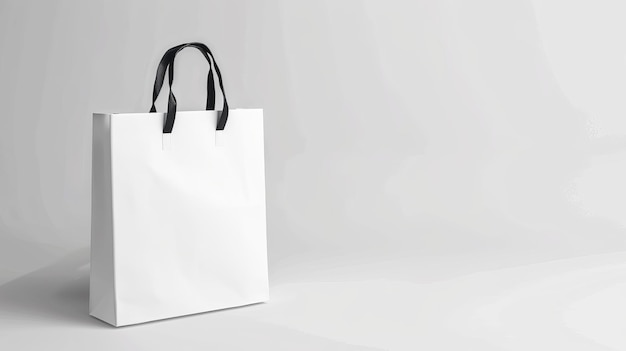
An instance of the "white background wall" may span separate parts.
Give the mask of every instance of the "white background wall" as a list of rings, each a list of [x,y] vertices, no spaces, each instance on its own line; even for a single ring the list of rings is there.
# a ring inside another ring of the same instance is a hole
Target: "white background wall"
[[[328,261],[405,258],[418,265],[422,257],[436,257],[442,262],[463,262],[464,257],[501,257],[500,266],[626,250],[626,103],[626,45],[623,1],[517,0],[369,1],[365,0],[321,1],[232,0],[228,1],[9,1],[0,2],[0,280],[7,280],[89,245],[90,207],[91,112],[147,112],[156,63],[166,48],[185,41],[203,41],[213,48],[223,71],[231,103],[236,107],[261,107],[265,108],[269,245],[273,278],[299,274],[293,263]],[[177,94],[181,110],[201,109],[204,104],[205,60],[190,49],[177,63]],[[478,258],[472,265],[454,264],[440,271],[452,274],[494,264]]]

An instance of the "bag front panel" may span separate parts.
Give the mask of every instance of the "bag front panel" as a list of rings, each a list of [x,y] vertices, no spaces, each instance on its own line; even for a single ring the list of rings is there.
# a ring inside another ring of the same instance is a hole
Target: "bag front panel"
[[[216,131],[217,115],[216,111],[178,112],[174,131],[167,135],[162,133],[163,113],[112,115],[111,134],[115,268],[115,283],[118,324],[129,324],[265,301],[268,293],[267,276],[264,166],[263,151],[263,118],[261,110],[231,110],[228,125],[223,131]]]

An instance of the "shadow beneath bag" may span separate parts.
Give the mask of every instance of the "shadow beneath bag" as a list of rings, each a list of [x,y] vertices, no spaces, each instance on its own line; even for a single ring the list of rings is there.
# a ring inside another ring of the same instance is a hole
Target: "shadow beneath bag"
[[[101,328],[106,325],[89,316],[88,306],[89,296],[89,249],[85,248],[75,252],[50,265],[0,285],[0,316],[11,320],[13,327],[19,328],[22,324],[26,327],[32,327],[39,324],[59,326],[63,325],[84,326],[97,326]]]

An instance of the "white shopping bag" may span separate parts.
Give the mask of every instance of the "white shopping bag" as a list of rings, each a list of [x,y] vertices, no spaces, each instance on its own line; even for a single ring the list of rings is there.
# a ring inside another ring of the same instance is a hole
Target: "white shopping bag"
[[[229,109],[224,95],[224,108],[220,111],[214,111],[213,69],[223,90],[220,72],[208,48],[199,42],[172,47],[164,56],[157,72],[154,101],[162,85],[165,73],[169,69],[170,93],[168,113],[137,113],[93,114],[93,161],[90,314],[112,325],[120,326],[268,301],[264,166],[263,114],[259,109]],[[211,67],[208,80],[209,96],[206,111],[176,112],[176,103],[171,87],[175,55],[186,47],[195,47],[205,55]]]

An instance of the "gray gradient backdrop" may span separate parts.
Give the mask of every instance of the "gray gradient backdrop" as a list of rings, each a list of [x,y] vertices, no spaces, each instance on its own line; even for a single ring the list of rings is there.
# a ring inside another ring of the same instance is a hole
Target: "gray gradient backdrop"
[[[84,302],[90,226],[91,112],[148,112],[156,65],[165,49],[182,42],[203,41],[213,48],[224,75],[231,105],[241,108],[265,108],[268,226],[271,278],[274,287],[302,282],[335,281],[429,282],[475,272],[625,250],[626,157],[626,41],[622,40],[624,4],[616,1],[512,0],[377,1],[356,0],[294,1],[290,0],[6,1],[0,3],[0,279],[0,308],[12,311],[19,320],[24,307],[33,315],[60,316],[79,325],[86,310],[70,301],[73,295]],[[206,61],[191,49],[181,54],[176,84],[180,110],[198,110],[204,105]],[[306,342],[314,349],[352,349],[345,344],[337,345],[268,329],[269,333]],[[71,292],[47,303],[34,291],[50,286]],[[335,334],[336,340],[358,345],[358,327]],[[354,287],[342,292],[344,299],[361,293],[369,287]],[[384,335],[402,341],[411,336],[397,329]],[[393,347],[382,337],[362,345]],[[337,292],[331,288],[325,300],[334,300]],[[283,296],[277,287],[273,296],[278,302]],[[330,338],[333,332],[315,332]]]

